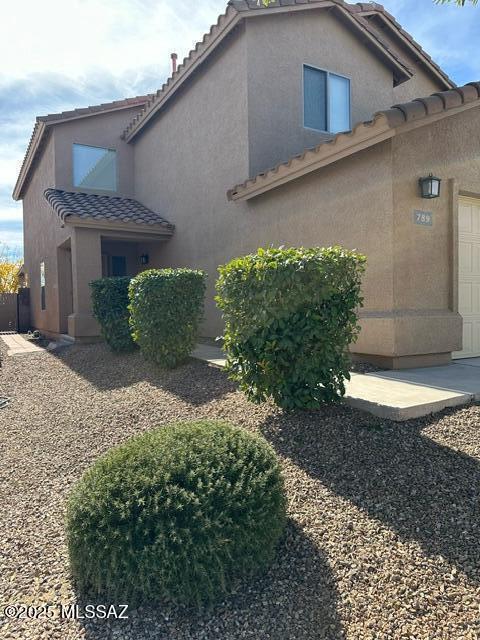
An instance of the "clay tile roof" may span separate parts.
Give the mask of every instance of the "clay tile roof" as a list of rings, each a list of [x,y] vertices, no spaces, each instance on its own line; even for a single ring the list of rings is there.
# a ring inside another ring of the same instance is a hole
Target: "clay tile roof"
[[[164,227],[166,233],[173,233],[174,226],[159,214],[152,211],[134,199],[111,196],[90,194],[77,192],[69,192],[57,189],[49,188],[44,193],[45,198],[63,222],[70,216],[77,218],[104,221],[134,223],[145,225],[152,225]]]
[[[480,106],[480,82],[471,82],[464,86],[434,94],[424,98],[418,98],[406,103],[395,105],[389,109],[376,112],[371,120],[357,124],[352,131],[337,134],[330,139],[283,162],[232,188],[227,194],[228,200],[248,199],[286,182],[337,160],[395,135],[397,128],[421,120],[428,124],[427,118],[437,118],[455,113],[461,108]]]
[[[391,109],[378,112],[376,116],[385,116],[392,127],[411,122],[431,116],[442,114],[447,115],[450,110],[457,108],[470,103],[478,102],[480,97],[480,83],[476,82],[472,82],[464,86],[441,92],[437,92],[427,97],[417,98],[412,101],[407,103],[394,105]]]
[[[109,112],[118,109],[128,108],[137,106],[142,107],[154,96],[151,95],[147,95],[143,96],[138,96],[131,98],[122,99],[107,103],[103,103],[99,105],[94,105],[82,108],[76,108],[72,110],[41,116],[37,116],[36,121],[39,122],[49,122],[61,120],[73,119],[77,117],[84,117],[88,115],[100,114],[105,111]]]
[[[145,106],[132,120],[122,134],[125,139],[130,140],[141,130],[146,123],[174,93],[178,87],[180,87],[197,65],[207,58],[218,42],[233,29],[244,16],[255,15],[289,8],[296,9],[321,8],[334,9],[339,16],[369,36],[373,45],[395,69],[395,73],[399,82],[406,80],[412,76],[413,72],[397,52],[391,48],[386,39],[382,37],[381,31],[373,25],[367,16],[374,14],[381,16],[395,32],[399,32],[407,41],[409,46],[432,69],[444,83],[447,89],[456,85],[425,52],[422,48],[379,3],[365,3],[351,4],[342,0],[276,0],[267,7],[257,0],[229,0],[226,12],[220,15],[217,21],[197,44],[173,73]]]

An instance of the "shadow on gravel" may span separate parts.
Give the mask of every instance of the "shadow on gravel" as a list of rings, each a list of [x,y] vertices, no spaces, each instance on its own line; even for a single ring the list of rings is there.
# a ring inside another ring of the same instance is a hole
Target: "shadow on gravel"
[[[342,406],[323,410],[317,413],[309,412],[270,417],[262,427],[263,433],[280,454],[287,457],[338,495],[347,499],[374,518],[383,522],[403,538],[418,541],[427,554],[442,556],[475,581],[480,582],[480,461],[438,443],[423,435],[421,430],[440,420],[442,414],[402,424],[387,422]],[[480,410],[477,425],[471,425],[478,430],[480,426]]]
[[[131,611],[129,621],[99,622],[94,624],[84,621],[85,635],[86,640],[109,640],[115,638],[134,638],[140,640],[155,638],[163,640],[219,640],[240,640],[246,638],[258,640],[268,637],[277,640],[344,640],[344,636],[336,609],[337,596],[332,575],[325,558],[300,529],[290,522],[273,566],[265,576],[245,582],[238,587],[236,594],[230,596],[211,611],[201,613],[181,607],[163,607],[159,606]]]
[[[162,369],[149,362],[145,361],[139,351],[127,354],[114,354],[103,344],[77,345],[51,352],[57,359],[100,391],[107,391],[126,388],[139,383],[144,382],[170,393],[195,406],[206,404],[231,392],[235,391],[235,387],[220,370],[194,359],[173,370]]]

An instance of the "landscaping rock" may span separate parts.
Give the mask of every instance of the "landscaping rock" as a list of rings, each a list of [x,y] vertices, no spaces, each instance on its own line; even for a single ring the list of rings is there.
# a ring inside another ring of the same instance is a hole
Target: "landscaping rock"
[[[146,363],[138,352],[118,357],[99,344],[5,359],[0,374],[0,394],[13,399],[0,413],[0,496],[2,507],[0,527],[0,604],[51,605],[58,615],[59,604],[84,606],[69,578],[64,527],[65,502],[71,486],[99,455],[133,435],[176,420],[224,419],[265,435],[281,457],[289,500],[289,523],[274,564],[267,574],[240,584],[237,591],[212,610],[199,613],[167,603],[154,603],[129,612],[129,620],[8,620],[0,611],[0,637],[15,640],[59,639],[64,640],[148,640],[254,640],[398,640],[468,640],[480,637],[479,607],[480,597],[480,407],[472,406],[401,424],[390,423],[344,406],[287,414],[268,404],[258,406],[248,403],[221,371],[196,360],[168,373]]]

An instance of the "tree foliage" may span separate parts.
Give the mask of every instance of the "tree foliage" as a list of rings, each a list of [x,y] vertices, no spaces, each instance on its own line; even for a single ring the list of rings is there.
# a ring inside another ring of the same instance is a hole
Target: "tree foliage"
[[[19,286],[19,272],[21,265],[19,262],[14,262],[0,261],[0,293],[17,293]]]
[[[450,4],[453,2],[458,6],[462,7],[469,3],[470,3],[475,6],[478,2],[478,0],[435,0],[436,4]]]

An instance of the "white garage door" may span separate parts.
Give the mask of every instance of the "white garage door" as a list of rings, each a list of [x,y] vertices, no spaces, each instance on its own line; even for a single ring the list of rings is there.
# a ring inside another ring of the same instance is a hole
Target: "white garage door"
[[[456,353],[453,357],[473,357],[480,356],[480,201],[468,198],[461,198],[459,204],[459,312],[463,318],[463,351]]]

